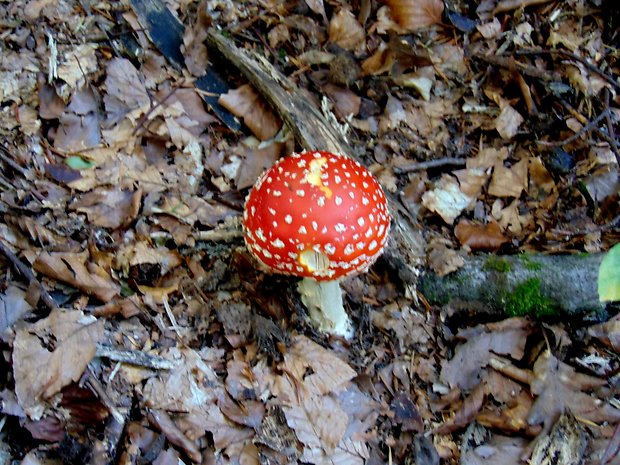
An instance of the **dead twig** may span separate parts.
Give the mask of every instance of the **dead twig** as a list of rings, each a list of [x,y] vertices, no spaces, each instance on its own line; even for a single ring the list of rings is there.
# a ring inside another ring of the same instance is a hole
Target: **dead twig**
[[[394,167],[394,171],[399,174],[430,169],[442,167],[447,166],[465,166],[466,162],[464,159],[447,157],[443,158],[434,160],[430,160],[422,162],[417,162],[405,165]]]
[[[503,67],[510,70],[517,70],[524,75],[547,81],[556,81],[561,79],[560,73],[550,73],[549,71],[530,65],[521,63],[517,61],[511,56],[499,56],[479,54],[476,54],[471,57],[479,59],[487,63]]]
[[[610,230],[614,228],[620,224],[620,213],[609,222],[599,226],[590,228],[585,228],[573,231],[560,229],[553,229],[552,232],[556,234],[573,237],[572,236],[586,235],[600,232],[604,232]]]
[[[563,146],[575,141],[583,135],[596,129],[596,127],[609,113],[609,108],[606,108],[594,119],[584,126],[577,132],[571,136],[566,139],[559,141],[550,142],[539,140],[535,143],[549,147],[556,147]]]
[[[107,358],[114,361],[159,370],[169,370],[175,367],[175,364],[169,360],[159,356],[151,355],[141,351],[131,350],[121,348],[117,348],[103,344],[97,344],[96,356],[99,357]]]
[[[611,113],[612,112],[608,111],[606,115],[606,121],[609,139],[610,144],[616,158],[617,163],[620,167],[620,150],[618,146],[618,141],[616,140],[614,128],[613,123],[611,119]],[[608,89],[604,89],[604,94],[605,108],[609,109],[610,105],[610,93]]]
[[[23,263],[1,240],[0,242],[0,252],[11,262],[14,267],[28,282],[29,286],[35,286],[40,294],[40,298],[49,309],[52,310],[58,306],[51,296],[43,286],[37,279],[32,270]]]
[[[553,55],[559,55],[579,62],[591,71],[597,74],[615,88],[620,90],[620,84],[610,75],[588,61],[583,57],[569,51],[558,49],[543,49],[529,48],[531,49],[516,50],[514,53],[518,55],[542,55],[546,54]]]

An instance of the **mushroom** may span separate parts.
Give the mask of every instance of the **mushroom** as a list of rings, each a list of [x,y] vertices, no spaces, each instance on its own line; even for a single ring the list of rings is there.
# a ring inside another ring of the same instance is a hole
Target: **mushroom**
[[[247,197],[243,217],[243,228],[246,245],[253,256],[273,272],[303,277],[298,286],[303,302],[313,323],[321,330],[348,338],[352,335],[353,329],[349,318],[344,309],[339,282],[341,278],[366,271],[382,252],[388,236],[390,220],[385,194],[375,177],[359,163],[346,156],[320,151],[313,151],[285,156],[261,176]]]

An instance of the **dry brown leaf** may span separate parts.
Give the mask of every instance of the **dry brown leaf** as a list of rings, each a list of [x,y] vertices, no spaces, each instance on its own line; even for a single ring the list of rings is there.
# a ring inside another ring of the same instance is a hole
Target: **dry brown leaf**
[[[482,408],[485,398],[484,384],[478,384],[473,390],[464,400],[457,411],[455,412],[454,417],[444,423],[433,431],[436,434],[447,434],[456,431],[469,424],[474,420]]]
[[[428,261],[431,268],[438,276],[444,276],[459,269],[465,264],[465,260],[461,253],[452,249],[447,247],[447,244],[439,240],[431,240],[429,243],[429,251],[427,255]]]
[[[328,29],[329,41],[337,45],[346,50],[356,50],[364,47],[366,36],[365,31],[361,25],[350,10],[343,8],[331,17]]]
[[[85,194],[71,203],[70,208],[79,212],[86,213],[89,222],[101,227],[113,229],[127,226],[137,217],[140,207],[142,196],[142,190],[131,191],[118,189],[98,188]]]
[[[251,85],[245,84],[236,89],[229,90],[226,94],[222,94],[218,100],[219,103],[237,117],[243,118],[245,124],[257,138],[264,141],[274,137],[282,125],[281,120],[277,117],[268,104],[254,89]]]
[[[392,17],[400,27],[412,32],[437,24],[441,24],[444,7],[443,1],[439,0],[386,0],[390,9]]]
[[[531,157],[527,159],[529,164],[528,169],[530,181],[530,189],[529,190],[532,195],[535,190],[531,188],[534,187],[548,194],[555,188],[555,183],[551,175],[544,165],[539,157]]]
[[[286,143],[273,142],[265,146],[249,146],[243,143],[241,147],[245,152],[245,156],[238,169],[235,181],[237,188],[240,190],[253,186],[256,181],[262,172],[271,167],[285,151]]]
[[[534,365],[534,378],[530,384],[531,391],[537,397],[528,415],[528,424],[533,425],[544,423],[544,430],[548,432],[552,425],[564,411],[569,411],[575,415],[595,423],[609,422],[614,423],[620,421],[620,411],[607,402],[603,402],[593,394],[587,394],[582,391],[589,391],[607,385],[606,380],[576,372],[574,368],[559,360],[547,350],[539,356]]]
[[[512,139],[517,134],[519,126],[523,123],[524,119],[522,115],[510,105],[506,103],[501,110],[500,114],[495,121],[495,127],[501,137],[506,140]]]
[[[85,86],[74,93],[70,103],[63,113],[60,118],[60,125],[57,130],[54,142],[54,147],[60,150],[70,152],[76,152],[99,145],[101,141],[99,112],[99,108],[93,87]]]
[[[144,84],[143,79],[139,72],[130,61],[124,58],[114,58],[108,63],[105,84],[107,92],[103,99],[107,113],[107,124],[112,125],[117,123],[126,116],[134,123],[138,118],[149,109],[151,101]]]
[[[448,175],[444,175],[436,184],[433,189],[424,193],[422,200],[422,204],[428,209],[440,215],[445,222],[452,225],[454,221],[475,199],[462,192],[456,179],[452,176]]]
[[[120,246],[115,255],[115,267],[125,270],[132,266],[147,264],[155,264],[160,265],[161,270],[159,274],[164,275],[185,262],[176,250],[171,250],[164,246],[154,247],[143,241],[133,243],[126,243]]]
[[[620,315],[617,315],[605,323],[598,324],[588,328],[588,334],[592,337],[596,338],[617,352],[620,352]]]
[[[358,374],[352,368],[329,351],[303,336],[297,336],[292,347],[284,357],[283,367],[289,375],[295,378],[295,384],[287,377],[280,377],[279,394],[287,394],[289,402],[293,402],[297,397],[295,393],[299,385],[305,387],[310,395],[322,395],[342,390],[346,383]],[[311,374],[306,373],[308,369],[312,370]]]
[[[284,408],[288,425],[295,431],[297,437],[305,446],[300,460],[316,464],[331,463],[329,459],[333,456],[335,449],[342,439],[346,431],[348,423],[348,417],[335,400],[330,397],[307,396],[299,405]]]
[[[322,16],[324,19],[326,16],[326,14],[323,0],[305,0],[306,5],[307,4],[311,11]]]
[[[462,245],[468,247],[473,251],[496,251],[505,243],[510,241],[503,235],[497,222],[492,221],[484,225],[475,223],[464,219],[457,224],[454,230],[454,234]]]
[[[7,330],[26,315],[32,308],[30,304],[26,301],[26,293],[22,290],[13,285],[10,285],[4,292],[0,293],[0,339],[4,339],[6,329]]]
[[[479,383],[482,378],[483,369],[487,366],[493,353],[498,354],[510,355],[513,359],[520,360],[523,356],[527,336],[531,330],[530,324],[525,318],[513,318],[503,321],[501,327],[482,325],[460,331],[458,337],[466,339],[465,343],[457,347],[453,358],[442,362],[441,378],[453,387],[457,386],[464,390],[471,389]]]
[[[55,309],[48,317],[16,332],[13,350],[13,371],[15,378],[15,390],[20,404],[30,418],[40,419],[45,409],[45,402],[59,392],[61,388],[79,379],[88,364],[96,352],[96,345],[104,336],[104,321],[85,316],[80,312]]]
[[[344,121],[351,116],[357,116],[359,112],[361,104],[361,97],[349,89],[340,87],[330,83],[327,83],[322,89],[325,93],[334,103],[334,111],[337,117]]]
[[[516,163],[510,167],[506,167],[501,163],[496,163],[494,167],[493,174],[488,191],[490,195],[501,197],[512,197],[519,198],[522,192],[528,188],[528,160],[524,159]]]
[[[33,264],[35,270],[49,277],[69,284],[79,289],[89,295],[93,296],[105,303],[120,293],[120,287],[114,282],[106,271],[95,264],[88,262],[89,258],[88,253],[54,253],[42,252],[36,259]]]

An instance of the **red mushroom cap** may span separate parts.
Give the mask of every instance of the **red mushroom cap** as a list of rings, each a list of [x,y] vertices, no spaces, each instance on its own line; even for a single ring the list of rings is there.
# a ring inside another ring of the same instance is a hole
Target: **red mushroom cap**
[[[366,270],[380,255],[387,240],[390,222],[385,194],[374,176],[360,164],[349,157],[318,151],[290,155],[281,159],[260,177],[246,199],[243,222],[245,240],[250,252],[270,269],[279,273],[313,278],[317,280],[332,280]]]

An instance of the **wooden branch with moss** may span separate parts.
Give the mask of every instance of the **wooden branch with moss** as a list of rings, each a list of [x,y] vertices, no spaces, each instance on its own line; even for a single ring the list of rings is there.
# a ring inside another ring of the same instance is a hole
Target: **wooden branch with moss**
[[[469,257],[463,267],[456,272],[440,277],[430,271],[421,278],[418,288],[429,302],[440,305],[448,303],[452,300],[481,302],[491,310],[514,316],[519,315],[545,316],[562,314],[581,315],[601,312],[605,306],[599,301],[598,282],[599,269],[605,253],[594,254],[560,255],[525,254],[510,256],[483,255]]]

